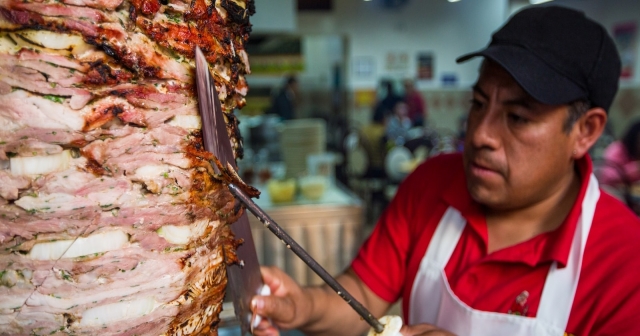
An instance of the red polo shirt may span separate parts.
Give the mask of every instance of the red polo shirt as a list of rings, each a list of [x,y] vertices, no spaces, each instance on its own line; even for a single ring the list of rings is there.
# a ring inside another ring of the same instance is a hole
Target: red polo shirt
[[[356,273],[373,292],[390,303],[402,298],[406,321],[413,282],[422,259],[438,224],[446,209],[451,206],[459,210],[468,223],[445,269],[451,288],[460,299],[474,309],[494,312],[507,313],[511,310],[532,317],[536,315],[543,287],[550,266],[555,260],[561,268],[566,264],[588,180],[583,178],[591,173],[591,159],[585,158],[576,163],[583,183],[577,200],[563,224],[556,230],[542,234],[522,243],[487,254],[488,235],[485,218],[479,205],[472,200],[468,192],[460,153],[435,157],[416,169],[401,185],[396,196],[381,217],[375,229],[361,249],[352,266]],[[640,262],[640,220],[624,205],[602,191],[585,248],[581,274],[566,332],[576,335],[640,335]],[[517,304],[515,299],[525,291],[530,294],[523,304]]]

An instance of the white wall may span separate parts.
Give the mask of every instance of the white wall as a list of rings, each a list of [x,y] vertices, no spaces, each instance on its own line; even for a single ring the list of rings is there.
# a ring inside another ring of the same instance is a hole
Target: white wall
[[[310,90],[328,90],[332,88],[333,68],[335,64],[339,64],[343,63],[344,53],[343,37],[339,35],[307,35],[303,37],[302,44],[304,59],[305,70],[300,77],[301,84]]]
[[[450,3],[444,0],[413,0],[400,9],[384,9],[375,1],[341,0],[334,2],[334,11],[330,14],[317,14],[299,13],[298,18],[298,32],[302,34],[333,34],[346,36],[347,42],[347,67],[351,68],[355,59],[363,56],[373,58],[375,70],[373,76],[366,78],[355,77],[352,71],[346,71],[347,86],[353,89],[376,87],[379,77],[391,77],[395,78],[414,77],[416,72],[416,57],[418,52],[430,51],[434,52],[434,81],[418,83],[422,89],[440,87],[440,78],[443,73],[457,73],[460,86],[467,87],[476,79],[478,62],[471,62],[461,65],[455,64],[455,58],[463,54],[483,47],[488,43],[491,33],[503,23],[508,10],[508,0],[461,1],[456,3]],[[390,71],[385,69],[385,58],[389,52],[406,52],[409,57],[408,69],[404,71]]]
[[[489,42],[491,33],[501,26],[511,13],[527,4],[529,0],[463,0],[452,4],[444,0],[410,0],[406,6],[396,10],[383,9],[375,0],[367,2],[360,0],[334,0],[333,12],[305,13],[295,13],[295,0],[256,0],[257,14],[252,19],[256,33],[270,31],[269,25],[281,25],[276,30],[293,32],[302,36],[306,70],[300,76],[302,86],[311,90],[326,90],[330,84],[332,64],[343,54],[345,58],[345,82],[348,90],[374,89],[381,77],[405,78],[415,76],[416,53],[427,51],[434,52],[434,80],[418,83],[418,87],[424,91],[442,92],[450,89],[440,87],[440,78],[443,73],[455,72],[459,79],[458,90],[466,90],[477,77],[478,60],[459,65],[455,63],[455,58],[465,53],[482,48]],[[556,0],[550,3],[581,9],[589,16],[600,22],[611,32],[614,25],[622,22],[635,21],[640,26],[640,0]],[[409,53],[408,71],[395,72],[385,70],[385,58],[390,51]],[[369,57],[375,62],[375,73],[369,78],[355,77],[352,68],[354,60],[362,56]],[[633,78],[622,82],[622,87],[640,87],[640,30],[637,35],[635,73]],[[435,121],[438,125],[449,127],[456,124],[457,115],[464,112],[447,110],[440,113]],[[250,78],[249,84],[281,83],[279,78]],[[368,111],[350,111],[351,117],[358,116],[364,122],[369,120]],[[294,29],[288,20],[294,16]],[[345,40],[345,49],[340,48]]]
[[[252,30],[255,33],[272,33],[276,32],[280,33],[285,32],[295,33],[297,29],[296,6],[296,0],[255,0],[256,12],[251,18]]]

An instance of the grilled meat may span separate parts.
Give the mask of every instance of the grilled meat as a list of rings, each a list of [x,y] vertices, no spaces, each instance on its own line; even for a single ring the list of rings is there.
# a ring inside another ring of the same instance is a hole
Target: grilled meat
[[[249,16],[254,12],[253,0],[0,0],[0,299],[0,335],[216,335],[226,283],[226,260],[234,261],[237,243],[228,227],[239,217],[233,198],[224,185],[236,177],[230,172],[215,175],[211,163],[216,159],[203,150],[194,80],[194,48],[199,45],[210,63],[237,156],[243,151],[233,110],[244,106],[247,87],[244,75],[250,71],[244,46],[250,32]]]

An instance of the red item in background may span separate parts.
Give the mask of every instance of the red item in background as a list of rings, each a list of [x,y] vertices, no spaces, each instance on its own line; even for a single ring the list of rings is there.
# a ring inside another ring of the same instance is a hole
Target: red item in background
[[[408,106],[408,116],[414,124],[418,120],[427,120],[426,103],[421,95],[418,91],[414,91],[409,93],[405,97],[405,101]]]

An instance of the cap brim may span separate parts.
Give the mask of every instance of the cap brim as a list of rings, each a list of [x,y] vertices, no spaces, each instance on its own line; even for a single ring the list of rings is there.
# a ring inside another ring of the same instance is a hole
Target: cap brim
[[[502,66],[527,93],[540,102],[551,105],[564,104],[588,97],[588,92],[549,66],[542,60],[529,51],[520,47],[509,45],[492,45],[482,50],[461,56],[455,62],[461,63],[475,57],[482,56],[491,60]]]

